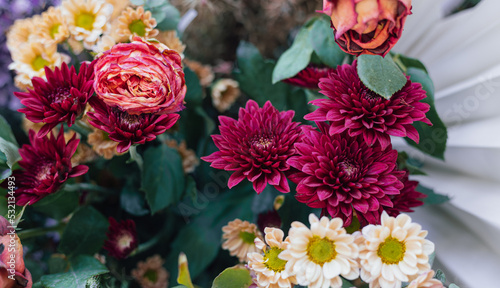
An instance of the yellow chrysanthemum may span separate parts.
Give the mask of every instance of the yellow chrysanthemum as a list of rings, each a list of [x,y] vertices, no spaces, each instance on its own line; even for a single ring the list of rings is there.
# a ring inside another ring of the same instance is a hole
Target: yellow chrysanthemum
[[[128,7],[121,14],[118,18],[118,27],[117,34],[123,38],[128,39],[132,36],[139,36],[147,39],[155,37],[159,31],[155,28],[157,24],[156,20],[152,16],[150,11],[144,11],[144,7],[140,6],[135,9]]]
[[[63,13],[67,22],[69,30],[75,40],[82,41],[85,48],[90,49],[97,41],[99,37],[104,31],[113,11],[113,6],[103,0],[64,0],[61,5]]]
[[[240,91],[238,82],[232,79],[228,79],[224,78],[217,81],[212,87],[211,93],[212,97],[212,102],[214,106],[218,111],[222,113],[228,110],[233,104],[240,95]]]
[[[174,50],[180,54],[182,58],[184,58],[184,54],[183,53],[186,47],[179,38],[178,39],[177,32],[174,30],[170,30],[166,31],[163,31],[158,34],[155,38],[159,41],[164,44],[169,48]]]
[[[66,21],[62,14],[62,11],[60,7],[50,7],[48,10],[42,13],[39,23],[36,29],[36,34],[39,39],[42,39],[55,42],[56,43],[60,43],[66,40],[70,36]]]
[[[8,30],[6,34],[7,43],[7,47],[11,54],[15,52],[18,48],[26,45],[29,41],[31,36],[35,33],[37,24],[39,20],[39,16],[34,16],[33,18],[18,19],[14,23]]]
[[[226,241],[222,244],[222,248],[229,251],[231,256],[237,256],[240,262],[247,262],[247,254],[251,252],[257,252],[261,250],[256,247],[254,240],[258,238],[262,239],[262,236],[256,225],[247,221],[243,221],[239,219],[235,219],[222,228],[223,233],[222,238]]]

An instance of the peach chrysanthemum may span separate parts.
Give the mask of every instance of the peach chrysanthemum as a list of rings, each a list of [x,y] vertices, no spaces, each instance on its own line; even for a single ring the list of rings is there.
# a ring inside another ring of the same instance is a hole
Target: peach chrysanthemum
[[[199,159],[196,155],[195,151],[191,150],[193,149],[188,149],[187,146],[186,141],[184,140],[179,143],[174,139],[171,139],[166,141],[167,146],[168,146],[177,150],[181,157],[183,169],[185,173],[190,173],[194,171],[195,169],[199,164]]]
[[[117,147],[119,143],[112,140],[108,138],[108,133],[99,129],[93,128],[93,132],[87,135],[87,141],[91,146],[94,151],[99,155],[103,157],[108,160],[112,158],[116,155],[122,155],[123,153],[117,153]]]
[[[131,275],[135,278],[142,288],[164,288],[168,287],[168,280],[169,274],[165,268],[163,268],[164,260],[158,255],[154,255],[154,256],[147,258],[145,262],[142,261],[138,262],[137,267],[131,271]]]
[[[248,268],[255,273],[254,283],[260,288],[289,288],[296,283],[295,277],[289,275],[285,268],[287,261],[283,260],[278,257],[281,252],[285,250],[288,242],[288,238],[283,241],[284,235],[282,229],[266,227],[264,231],[265,235],[265,243],[258,238],[255,239],[256,248],[263,250],[264,254],[257,252],[248,253]]]
[[[212,97],[212,102],[214,106],[218,111],[222,113],[228,110],[233,104],[240,95],[240,91],[238,82],[232,79],[223,78],[217,81],[212,87],[211,93]]]
[[[104,31],[113,11],[113,6],[107,3],[103,0],[65,0],[61,3],[63,14],[67,22],[70,32],[75,40],[82,41],[85,48],[90,49],[97,41],[99,37]]]
[[[39,20],[39,16],[35,16],[31,18],[20,19],[16,20],[12,26],[10,26],[6,34],[6,43],[8,49],[11,54],[15,53],[19,47],[26,46],[29,41],[31,36],[33,35],[36,30],[36,25]]]
[[[97,53],[96,59],[97,58],[98,58],[106,51],[110,49],[116,44],[117,44],[116,39],[117,38],[112,35],[108,34],[103,34],[99,39],[97,43],[92,47],[92,51],[96,53]]]
[[[139,36],[147,39],[155,37],[159,31],[155,28],[157,24],[156,20],[152,16],[150,11],[144,11],[144,7],[140,6],[135,9],[128,7],[121,14],[117,19],[118,23],[117,28],[117,33],[120,38],[128,39],[132,36]],[[120,40],[116,39],[118,42],[122,42]]]
[[[60,43],[66,40],[70,36],[66,21],[62,14],[61,7],[50,7],[49,9],[41,14],[41,17],[36,30],[36,34],[40,39],[47,40],[50,42]]]
[[[407,286],[407,288],[445,288],[441,281],[437,279],[433,278],[435,274],[434,270],[429,270],[423,273],[422,273]]]
[[[41,77],[45,79],[45,72],[44,67],[47,66],[53,70],[56,67],[60,67],[63,62],[69,62],[69,56],[57,52],[57,46],[54,42],[52,45],[47,45],[35,42],[30,42],[11,53],[13,61],[9,66],[9,69],[14,70],[18,74],[15,78],[15,85],[22,90],[25,90],[32,87],[31,79],[34,77]]]
[[[177,32],[174,30],[169,30],[167,31],[161,31],[155,38],[162,43],[166,45],[169,49],[173,49],[174,50],[180,54],[183,59],[184,57],[183,53],[186,47],[179,38],[178,39]]]
[[[211,67],[207,65],[204,65],[197,61],[185,59],[183,61],[186,66],[194,72],[198,77],[200,81],[200,84],[205,87],[209,86],[213,81],[215,77]]]
[[[384,211],[381,217],[381,225],[371,225],[365,226],[362,230],[362,240],[360,244],[360,251],[359,255],[361,270],[361,279],[370,284],[370,288],[386,288],[401,287],[402,283],[414,279],[419,274],[430,270],[429,256],[434,250],[434,244],[426,239],[427,231],[421,229],[419,224],[411,222],[411,218],[405,214],[401,214],[396,217],[391,217]]]
[[[129,0],[105,0],[105,2],[111,4],[113,7],[113,11],[110,19],[113,20],[120,16],[120,15],[122,12],[124,10],[129,6],[130,2]]]
[[[256,225],[247,221],[243,221],[239,219],[235,219],[234,221],[229,222],[227,226],[222,227],[223,234],[222,237],[225,240],[222,245],[222,249],[229,250],[231,256],[236,256],[240,262],[247,262],[247,254],[251,252],[256,252],[261,250],[256,247],[254,240],[258,238],[262,239],[262,236]]]
[[[346,231],[343,227],[343,221],[339,218],[334,218],[330,220],[325,215],[319,219],[313,214],[309,214],[309,221],[311,225],[310,229],[302,223],[296,221],[292,223],[289,233],[289,243],[286,250],[281,253],[279,258],[288,261],[285,268],[288,273],[295,276],[299,285],[306,286],[313,288],[331,287],[338,288],[342,287],[342,281],[340,275],[350,280],[358,278],[359,273],[358,264],[356,261],[358,254],[358,248],[354,241],[354,236],[346,233]]]

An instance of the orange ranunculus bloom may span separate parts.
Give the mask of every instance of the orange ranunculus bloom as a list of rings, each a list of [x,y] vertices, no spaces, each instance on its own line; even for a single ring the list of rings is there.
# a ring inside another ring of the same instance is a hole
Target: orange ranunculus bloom
[[[33,284],[30,272],[25,268],[23,256],[23,248],[19,238],[15,232],[14,228],[9,227],[9,222],[2,216],[0,216],[0,288],[31,288]]]
[[[116,106],[121,110],[133,115],[148,113],[155,114],[167,114],[181,111],[184,107],[184,99],[186,92],[185,80],[179,53],[156,41],[147,41],[139,37],[134,37],[132,43],[121,43],[114,46],[99,58],[94,68],[95,74],[94,88],[98,97],[108,106]]]
[[[411,0],[323,0],[323,12],[330,17],[336,41],[342,50],[352,55],[371,54],[385,56],[396,43],[402,34],[403,28],[407,15],[411,15]]]

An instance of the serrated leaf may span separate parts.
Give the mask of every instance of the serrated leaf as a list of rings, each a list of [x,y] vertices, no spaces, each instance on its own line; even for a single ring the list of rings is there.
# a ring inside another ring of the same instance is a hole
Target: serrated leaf
[[[252,278],[248,269],[242,268],[227,268],[215,278],[213,283],[212,288],[248,288],[252,283]]]
[[[68,272],[46,275],[41,277],[41,282],[44,287],[51,288],[86,288],[87,282],[91,277],[109,272],[105,266],[92,256],[81,255],[74,258],[70,259],[70,266]]]
[[[299,31],[299,32],[294,40],[292,46],[281,55],[273,71],[272,78],[272,83],[274,84],[280,81],[294,76],[306,67],[309,63],[313,52],[313,48],[309,40],[309,36],[310,30],[304,27]]]
[[[389,99],[407,83],[406,77],[390,57],[382,57],[378,55],[367,55],[365,54],[358,57],[357,66],[357,71],[360,79],[367,88],[387,99]]]
[[[427,195],[427,197],[422,199],[421,200],[426,204],[434,205],[441,204],[448,202],[450,200],[449,196],[435,193],[432,189],[426,187],[421,185],[417,185],[419,186],[416,189],[417,191]]]
[[[109,224],[106,218],[99,212],[91,206],[83,207],[76,211],[70,220],[62,235],[58,250],[68,256],[83,254],[93,254],[99,251],[103,244],[106,238],[106,234]]]
[[[314,22],[314,23],[309,34],[311,43],[314,51],[322,63],[330,67],[335,68],[339,65],[341,65],[346,55],[339,47],[335,41],[334,37],[333,30],[330,26],[330,22],[323,17],[320,16],[318,20]]]
[[[185,180],[181,157],[176,150],[165,145],[156,147],[152,147],[146,150],[144,154],[144,167],[141,179],[142,179],[141,189],[146,193],[146,199],[153,214],[170,205],[179,201],[184,191]]]
[[[433,83],[428,74],[424,70],[417,68],[409,67],[407,70],[407,75],[409,75],[412,82],[417,82],[422,84],[422,88],[427,92],[427,97],[421,101],[430,105],[430,109],[426,114],[427,117],[433,125],[429,126],[422,122],[415,122],[413,125],[417,130],[419,134],[420,140],[418,144],[407,138],[405,139],[407,143],[425,153],[434,157],[444,160],[444,153],[446,148],[447,138],[447,129],[437,113],[434,102],[434,88]]]

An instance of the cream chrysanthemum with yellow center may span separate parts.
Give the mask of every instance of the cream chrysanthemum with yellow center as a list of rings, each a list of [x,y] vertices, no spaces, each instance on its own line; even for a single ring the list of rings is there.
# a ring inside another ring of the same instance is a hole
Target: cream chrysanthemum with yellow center
[[[354,236],[347,234],[343,226],[343,221],[339,218],[335,218],[331,220],[324,216],[320,220],[313,214],[309,214],[309,221],[311,225],[310,229],[300,222],[293,222],[289,234],[289,242],[286,250],[281,253],[279,258],[288,261],[285,270],[290,274],[295,276],[299,285],[306,286],[310,288],[337,287],[342,287],[342,282],[340,275],[351,280],[357,278],[359,275],[358,263],[356,261],[358,254],[358,248],[354,241]]]
[[[91,49],[105,29],[113,11],[113,6],[105,1],[103,0],[65,0],[61,3],[63,14],[67,22],[69,30],[74,39],[78,41],[83,41],[84,48]]]
[[[437,279],[433,278],[435,274],[435,273],[432,269],[421,274],[408,285],[407,288],[445,288],[445,287],[442,282]]]
[[[361,270],[361,279],[370,284],[370,288],[380,287],[385,288],[401,287],[401,282],[407,282],[417,277],[419,273],[422,273],[430,269],[429,256],[434,250],[434,244],[426,239],[427,231],[421,229],[420,224],[412,223],[410,217],[405,214],[400,214],[395,218],[390,216],[384,211],[381,218],[381,225],[368,225],[362,229],[362,235],[358,240],[360,247],[360,251],[359,255]]]
[[[66,55],[57,52],[57,46],[54,42],[52,45],[45,45],[41,43],[30,42],[25,46],[20,47],[11,53],[13,61],[9,66],[9,69],[14,70],[18,74],[15,78],[15,84],[19,89],[24,90],[32,87],[31,80],[34,77],[45,77],[45,72],[44,67],[47,66],[52,69],[61,66],[63,62],[69,62],[70,58]]]
[[[66,40],[70,36],[66,21],[62,14],[62,11],[60,7],[50,7],[47,11],[43,12],[36,30],[36,35],[42,39],[55,42],[56,43],[60,43]]]
[[[222,238],[225,240],[222,245],[222,248],[229,251],[231,256],[236,256],[240,262],[247,262],[247,254],[251,252],[257,252],[261,250],[256,247],[254,240],[258,238],[262,239],[262,236],[256,225],[247,221],[243,221],[239,219],[235,219],[222,228],[223,233]]]
[[[263,250],[263,254],[258,252],[248,253],[248,268],[255,273],[254,281],[259,288],[289,288],[296,283],[295,277],[289,275],[285,268],[287,261],[283,260],[278,257],[281,252],[285,250],[288,238],[283,242],[284,234],[282,229],[266,227],[264,231],[266,244],[256,237],[255,242],[257,248]]]
[[[30,40],[30,38],[36,30],[36,26],[40,20],[39,16],[34,16],[33,18],[17,19],[14,23],[8,30],[6,34],[7,43],[7,47],[11,54],[15,53],[19,48],[19,47],[26,46]]]
[[[132,36],[139,36],[146,39],[152,38],[158,35],[159,30],[155,29],[157,24],[156,20],[152,16],[150,11],[144,11],[144,7],[140,6],[135,9],[129,7],[121,13],[117,20],[118,22],[118,27],[117,33],[120,39],[116,39],[118,43],[123,40],[120,38],[128,39]]]

